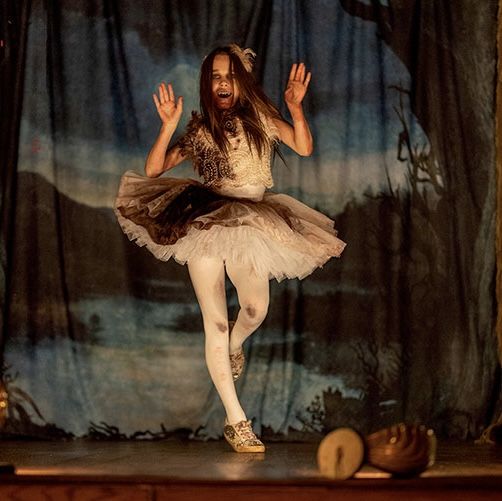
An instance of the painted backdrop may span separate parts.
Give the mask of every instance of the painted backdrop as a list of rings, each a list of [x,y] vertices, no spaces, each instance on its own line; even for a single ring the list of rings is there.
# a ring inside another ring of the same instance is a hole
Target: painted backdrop
[[[198,72],[202,58],[215,46],[233,41],[257,51],[257,75],[267,93],[287,112],[281,97],[292,62],[304,60],[314,74],[305,105],[315,140],[315,151],[311,158],[299,158],[283,148],[287,166],[278,161],[274,165],[275,190],[290,194],[333,217],[347,248],[340,260],[333,260],[306,279],[271,283],[271,307],[267,320],[245,347],[249,364],[237,386],[246,411],[266,439],[312,439],[342,424],[368,432],[401,420],[424,422],[442,435],[464,438],[477,435],[491,419],[497,388],[494,280],[495,157],[494,140],[495,39],[497,2],[394,0],[159,1],[71,0],[51,2],[31,1],[12,238],[8,243],[12,252],[3,294],[5,305],[2,378],[10,393],[9,417],[3,433],[44,437],[83,436],[98,438],[163,438],[178,434],[206,439],[222,433],[223,410],[204,365],[202,321],[185,266],[157,261],[145,250],[134,246],[121,232],[111,210],[120,177],[128,168],[139,172],[160,125],[151,97],[160,81],[170,82],[185,99],[184,126],[197,103]],[[188,163],[171,172],[177,177],[195,176]],[[236,314],[236,296],[228,284],[230,318]]]

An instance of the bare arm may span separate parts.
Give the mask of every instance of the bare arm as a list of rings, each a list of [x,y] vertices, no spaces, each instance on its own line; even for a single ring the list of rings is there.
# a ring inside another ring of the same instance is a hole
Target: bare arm
[[[311,155],[313,148],[313,141],[311,133],[303,111],[302,102],[307,90],[311,77],[311,73],[306,71],[304,63],[298,64],[294,63],[291,69],[287,87],[284,96],[293,121],[293,126],[283,120],[277,119],[273,120],[278,129],[281,141],[283,142],[300,155],[305,156]]]
[[[159,115],[162,121],[162,125],[158,136],[147,157],[145,165],[145,172],[148,177],[157,177],[167,170],[171,169],[183,161],[184,157],[181,153],[180,148],[176,146],[169,148],[170,142],[179,122],[182,112],[183,98],[180,96],[176,102],[171,84],[167,86],[163,83],[159,87],[159,95],[154,94],[153,99]]]

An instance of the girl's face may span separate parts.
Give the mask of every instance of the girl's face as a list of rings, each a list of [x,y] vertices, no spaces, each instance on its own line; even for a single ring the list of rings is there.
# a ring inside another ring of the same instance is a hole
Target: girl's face
[[[232,71],[230,57],[225,54],[218,54],[214,57],[212,71],[212,97],[216,107],[221,110],[231,109],[237,102],[239,97],[239,91],[236,79]]]

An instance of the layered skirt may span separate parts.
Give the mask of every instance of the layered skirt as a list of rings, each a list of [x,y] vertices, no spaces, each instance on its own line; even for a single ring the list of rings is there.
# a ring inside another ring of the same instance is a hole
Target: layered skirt
[[[332,257],[339,257],[346,244],[337,238],[333,220],[287,195],[266,192],[260,201],[224,196],[213,191],[195,180],[170,178],[147,178],[130,171],[122,177],[114,211],[125,234],[140,246],[144,246],[157,258],[164,261],[174,258],[178,263],[183,264],[202,257],[216,257],[228,262],[252,267],[257,275],[280,280],[287,278],[303,278]]]

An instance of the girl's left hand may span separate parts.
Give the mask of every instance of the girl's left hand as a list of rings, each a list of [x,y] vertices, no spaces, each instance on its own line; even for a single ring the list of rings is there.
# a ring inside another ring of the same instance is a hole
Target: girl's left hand
[[[288,82],[284,95],[285,100],[288,107],[296,107],[300,105],[305,95],[311,79],[311,72],[306,72],[306,68],[304,63],[296,63],[292,65]]]

